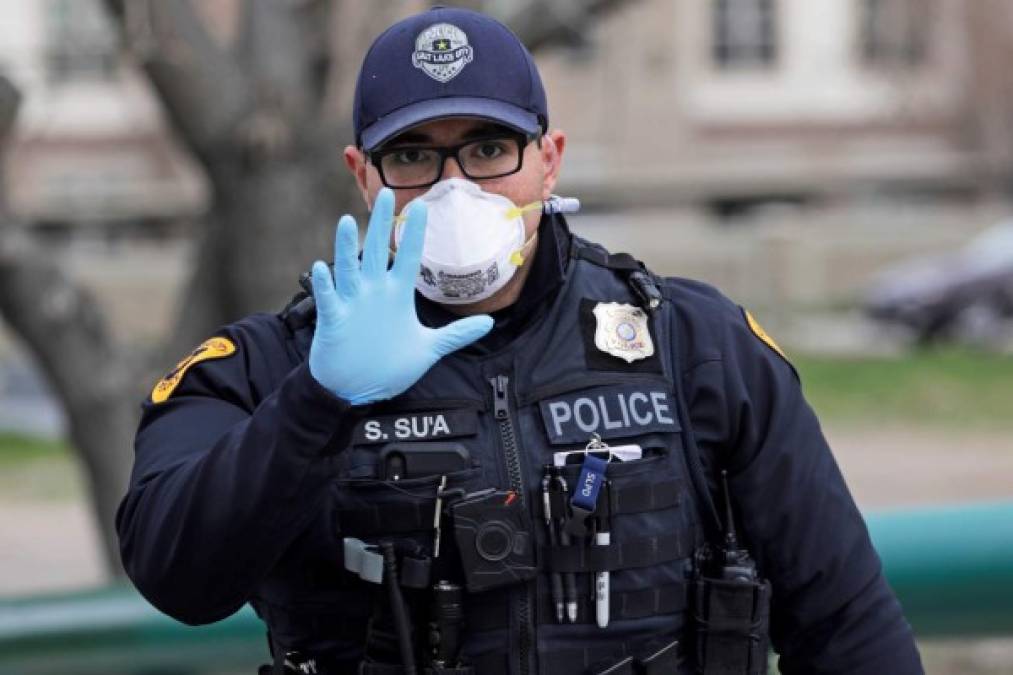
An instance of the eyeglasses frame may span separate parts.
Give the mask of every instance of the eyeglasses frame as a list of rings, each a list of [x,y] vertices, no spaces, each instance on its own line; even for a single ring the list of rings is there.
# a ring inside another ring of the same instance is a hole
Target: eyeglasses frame
[[[467,140],[461,143],[448,146],[443,146],[412,144],[398,145],[365,152],[365,156],[377,170],[384,186],[393,189],[417,189],[430,187],[441,180],[447,158],[453,157],[464,176],[472,180],[483,180],[501,178],[519,172],[523,165],[524,150],[530,143],[538,138],[538,134],[532,134],[504,132]],[[460,160],[459,153],[464,147],[477,143],[505,139],[515,141],[518,145],[518,162],[516,167],[509,171],[495,175],[478,177],[470,175]],[[385,156],[407,150],[427,150],[436,152],[440,159],[439,169],[434,180],[424,183],[409,185],[393,185],[388,182],[382,167],[382,160]]]

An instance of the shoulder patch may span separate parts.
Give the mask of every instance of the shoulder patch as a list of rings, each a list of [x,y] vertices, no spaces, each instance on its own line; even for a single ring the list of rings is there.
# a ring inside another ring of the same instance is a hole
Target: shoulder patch
[[[745,318],[750,329],[757,337],[771,348],[787,361],[788,359],[784,351],[779,346],[766,332],[756,320],[751,313],[744,309],[742,309]]]
[[[167,400],[181,381],[187,370],[192,366],[203,361],[228,357],[237,351],[235,344],[229,339],[222,337],[213,337],[203,343],[183,359],[155,385],[151,393],[151,398],[154,403],[161,403]]]

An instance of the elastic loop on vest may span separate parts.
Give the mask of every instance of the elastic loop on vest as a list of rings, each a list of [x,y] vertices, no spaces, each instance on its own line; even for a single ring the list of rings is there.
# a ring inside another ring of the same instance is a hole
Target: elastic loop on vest
[[[670,535],[646,537],[615,542],[607,546],[581,546],[549,547],[544,550],[547,567],[550,571],[580,573],[610,571],[650,566],[683,558],[688,555],[678,537]]]
[[[434,501],[424,503],[400,503],[357,509],[344,509],[339,512],[338,533],[342,536],[396,535],[432,530]],[[635,483],[622,487],[614,487],[611,496],[612,516],[650,512],[678,506],[682,499],[683,487],[679,479],[672,479],[643,483]]]

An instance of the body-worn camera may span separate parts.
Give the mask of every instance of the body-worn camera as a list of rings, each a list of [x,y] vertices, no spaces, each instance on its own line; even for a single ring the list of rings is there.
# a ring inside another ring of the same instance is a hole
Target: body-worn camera
[[[517,492],[489,489],[464,496],[450,507],[453,520],[454,532],[466,578],[465,582],[468,592],[479,592],[532,579],[537,575],[534,546],[529,516]]]

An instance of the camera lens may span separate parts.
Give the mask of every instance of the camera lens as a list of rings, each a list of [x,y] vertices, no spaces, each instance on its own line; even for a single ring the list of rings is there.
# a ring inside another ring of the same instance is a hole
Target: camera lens
[[[492,520],[482,524],[476,533],[475,546],[478,553],[483,559],[494,562],[502,560],[510,554],[513,542],[514,529],[507,523],[497,520]]]

